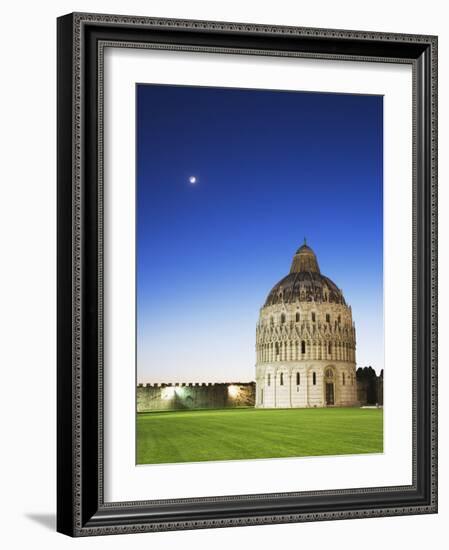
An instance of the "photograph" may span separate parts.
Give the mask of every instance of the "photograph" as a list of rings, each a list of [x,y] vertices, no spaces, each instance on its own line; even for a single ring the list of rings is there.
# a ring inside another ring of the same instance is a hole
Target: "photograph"
[[[438,330],[437,201],[438,165],[438,30],[443,25],[422,14],[416,28],[409,28],[399,8],[394,18],[359,20],[357,10],[334,9],[334,20],[304,18],[310,7],[290,18],[274,6],[269,15],[228,19],[173,14],[141,14],[69,12],[57,18],[57,248],[57,464],[57,532],[73,537],[178,531],[185,547],[187,531],[302,523],[300,539],[316,546],[317,535],[326,547],[333,544],[349,518],[395,522],[392,516],[436,515],[438,511]],[[384,528],[384,540],[374,538],[375,546],[387,545],[392,531]],[[366,540],[366,527],[362,525],[351,541]],[[325,522],[331,529],[328,539],[322,539]]]
[[[380,95],[139,83],[135,85],[136,101],[136,465],[373,454],[384,452],[384,363],[383,205],[384,97]]]

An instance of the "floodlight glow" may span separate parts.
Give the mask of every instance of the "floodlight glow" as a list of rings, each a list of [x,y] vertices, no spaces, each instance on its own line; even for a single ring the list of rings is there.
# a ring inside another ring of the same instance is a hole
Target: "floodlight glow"
[[[166,400],[171,399],[175,396],[175,388],[170,386],[162,389],[161,396],[161,398]]]
[[[236,398],[238,395],[240,390],[238,386],[233,385],[229,385],[231,386],[228,386],[228,395],[232,398]]]

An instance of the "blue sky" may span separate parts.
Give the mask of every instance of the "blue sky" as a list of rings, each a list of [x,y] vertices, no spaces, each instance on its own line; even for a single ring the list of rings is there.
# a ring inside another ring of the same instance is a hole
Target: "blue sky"
[[[137,365],[139,382],[247,381],[255,378],[255,328],[259,311],[271,287],[289,271],[292,256],[305,237],[317,255],[321,271],[342,288],[347,302],[352,306],[357,332],[357,366],[372,365],[378,372],[383,366],[383,219],[382,198],[383,104],[380,96],[153,85],[137,85]],[[192,175],[197,183],[188,182]]]

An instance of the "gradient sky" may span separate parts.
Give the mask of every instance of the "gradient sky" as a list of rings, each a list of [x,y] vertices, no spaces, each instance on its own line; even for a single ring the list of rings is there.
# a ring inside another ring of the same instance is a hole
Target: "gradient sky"
[[[383,213],[382,205],[383,141],[383,102],[380,96],[153,85],[137,85],[137,369],[139,382],[182,382],[247,381],[255,379],[255,329],[259,311],[270,289],[289,272],[292,257],[305,238],[317,255],[321,271],[342,288],[347,302],[352,306],[357,333],[357,366],[371,365],[379,372],[383,365]],[[189,176],[197,177],[197,184],[189,183]]]

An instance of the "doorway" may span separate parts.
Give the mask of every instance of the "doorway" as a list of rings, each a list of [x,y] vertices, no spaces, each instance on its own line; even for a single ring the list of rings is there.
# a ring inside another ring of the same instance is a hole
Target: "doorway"
[[[326,385],[326,405],[334,405],[334,383],[331,383],[327,382]]]

